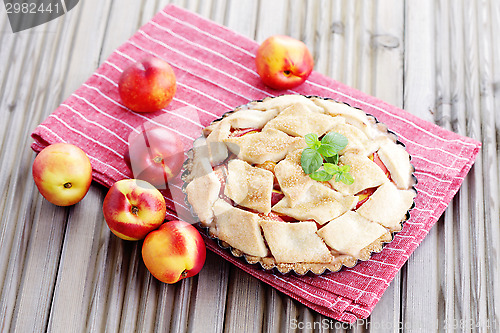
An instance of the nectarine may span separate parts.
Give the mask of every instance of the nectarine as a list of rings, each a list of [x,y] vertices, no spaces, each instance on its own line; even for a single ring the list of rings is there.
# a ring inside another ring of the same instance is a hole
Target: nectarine
[[[145,180],[160,189],[166,189],[168,182],[178,174],[185,160],[183,144],[177,134],[163,127],[152,127],[154,128],[144,130],[140,133],[130,138],[128,151],[125,155],[125,160],[127,164],[131,169],[135,178]]]
[[[147,235],[144,241],[142,249],[142,254],[143,260],[147,268],[153,276],[162,282],[172,284],[182,279],[196,275],[202,268],[204,264],[206,256],[206,247],[200,234],[195,227],[188,223],[178,220],[164,223],[159,229],[154,231]]]
[[[130,109],[137,112],[151,112],[159,110],[167,106],[172,100],[176,91],[176,78],[172,68],[165,60],[150,56],[142,59],[124,70],[119,80],[118,87],[121,99],[124,105]]]
[[[36,157],[33,163],[32,170],[32,174],[36,185],[43,197],[53,204],[60,206],[67,206],[72,205],[80,201],[85,196],[89,189],[92,179],[92,169],[90,161],[85,152],[78,147],[74,145],[66,143],[57,143],[44,148]]]
[[[117,236],[125,240],[139,240],[144,238],[150,232],[158,228],[164,222],[166,211],[166,205],[163,195],[153,186],[146,181],[133,179],[123,179],[115,183],[108,191],[103,203],[103,212],[106,223],[112,232]]]
[[[314,67],[314,60],[306,45],[301,41],[288,36],[276,35],[268,38],[259,46],[255,59],[257,71],[264,83],[271,88],[280,90],[291,89],[301,84],[308,78]]]

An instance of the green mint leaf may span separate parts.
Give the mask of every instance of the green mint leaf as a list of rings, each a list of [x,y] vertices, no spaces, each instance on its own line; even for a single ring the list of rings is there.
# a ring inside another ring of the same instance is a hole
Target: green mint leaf
[[[353,184],[355,180],[353,176],[349,173],[345,173],[344,175],[346,180],[348,180],[346,181],[348,182],[344,181],[345,184],[349,185]]]
[[[332,179],[333,175],[329,173],[324,170],[321,170],[314,172],[309,175],[313,180],[322,181],[327,181]]]
[[[324,135],[320,142],[318,135],[314,133],[310,133],[305,136],[305,141],[308,147],[303,150],[301,157],[301,166],[305,173],[309,175],[311,179],[319,181],[328,181],[335,177],[335,181],[342,182],[349,185],[354,182],[353,176],[349,173],[350,169],[349,165],[338,166],[339,158],[338,152],[344,149],[348,143],[348,139],[341,133],[331,132]],[[319,169],[323,166],[323,169]]]
[[[324,158],[327,163],[336,164],[338,164],[339,156],[340,155],[336,154],[332,156],[325,156]]]
[[[335,151],[335,153],[337,153],[346,147],[348,143],[348,139],[343,135],[339,133],[333,132],[329,132],[323,137],[321,141],[321,145],[330,145]]]
[[[338,182],[342,182],[347,185],[349,185],[353,184],[354,180],[354,179],[350,173],[346,172],[339,172],[336,176],[335,180]]]
[[[309,148],[316,149],[317,149],[321,146],[321,142],[320,142],[317,134],[313,133],[308,133],[310,134],[305,135],[305,141]]]
[[[320,154],[324,157],[331,157],[337,154],[336,147],[329,144],[321,144],[319,148],[317,149]]]
[[[332,175],[334,175],[338,173],[339,167],[337,165],[330,163],[324,163],[323,167],[326,172]]]
[[[339,167],[339,171],[343,172],[344,173],[349,173],[350,169],[350,165],[344,165]]]
[[[301,164],[302,168],[306,174],[310,174],[314,172],[320,168],[323,162],[323,158],[319,152],[311,148],[305,148],[302,153],[301,158]]]

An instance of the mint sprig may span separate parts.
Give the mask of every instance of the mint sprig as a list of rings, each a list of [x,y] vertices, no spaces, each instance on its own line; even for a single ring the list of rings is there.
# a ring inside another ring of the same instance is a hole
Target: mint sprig
[[[316,150],[318,149],[310,148],[305,148],[302,153],[301,158],[301,164],[303,169],[306,174],[310,174],[314,172],[320,168],[322,166],[323,162],[323,158],[321,154]]]
[[[328,181],[333,178],[338,182],[342,182],[348,185],[353,183],[354,179],[350,173],[350,165],[338,166],[339,157],[338,153],[347,146],[348,140],[344,135],[334,132],[328,132],[320,141],[317,134],[313,133],[305,135],[305,141],[308,147],[303,150],[301,157],[301,164],[303,171],[313,179],[319,181]]]

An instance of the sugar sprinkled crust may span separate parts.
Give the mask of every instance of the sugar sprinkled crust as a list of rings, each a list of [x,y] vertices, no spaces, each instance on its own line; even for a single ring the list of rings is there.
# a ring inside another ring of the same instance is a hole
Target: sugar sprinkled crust
[[[217,237],[231,245],[239,248],[250,255],[265,257],[268,252],[261,233],[259,225],[260,219],[258,215],[232,206],[224,200],[218,199],[213,206],[214,213],[217,217],[216,228]]]
[[[401,220],[404,220],[407,212],[411,207],[416,194],[415,190],[399,190],[392,182],[387,182],[378,188],[368,199],[365,204],[360,207],[357,212],[369,220],[376,222],[392,230],[399,228]]]
[[[360,110],[332,100],[298,95],[284,95],[250,103],[236,109],[203,130],[205,141],[201,140],[186,164],[187,168],[184,176],[187,201],[204,226],[210,226],[210,235],[216,238],[236,256],[244,256],[249,263],[259,263],[266,269],[276,268],[283,273],[292,271],[302,275],[308,271],[319,274],[327,270],[336,272],[343,266],[353,267],[358,260],[368,260],[372,252],[380,251],[384,243],[392,240],[392,232],[399,231],[411,208],[416,194],[409,155],[385,126]],[[354,181],[351,186],[332,180],[323,183],[312,179],[302,171],[300,162],[302,150],[306,147],[304,135],[315,132],[319,137],[331,131],[340,133],[348,139],[348,146],[340,152],[339,165],[350,165]],[[216,171],[222,167],[228,172],[210,173],[207,164]],[[200,149],[204,142],[208,149]]]
[[[337,218],[332,220],[317,232],[320,237],[333,249],[339,252],[348,254],[354,257],[359,257],[361,251],[366,247],[388,232],[384,227],[363,217],[360,214],[350,211]]]
[[[277,164],[274,169],[274,173],[281,189],[281,190],[288,199],[289,207],[294,208],[308,190],[315,182],[309,176],[304,173],[300,164],[302,149],[299,149],[288,154],[285,159],[284,159]]]
[[[303,138],[290,136],[283,132],[272,128],[258,132],[249,134],[239,137],[230,137],[224,140],[229,150],[238,156],[238,158],[253,164],[261,164],[267,161],[277,162],[285,158],[288,153],[301,147],[305,147],[305,143]]]
[[[335,126],[342,119],[337,117],[332,117],[328,115],[312,111],[305,104],[292,104],[279,113],[275,118],[271,120],[265,125],[264,129],[273,128],[281,131],[289,135],[297,137],[302,137],[310,133],[316,133],[319,137],[323,135]]]
[[[345,195],[353,195],[366,189],[376,187],[384,183],[389,181],[389,180],[380,167],[374,162],[367,157],[361,154],[355,154],[351,152],[348,152],[340,157],[340,165],[349,165],[351,174],[354,178],[354,183],[349,185],[331,180],[329,182],[334,189]]]
[[[317,263],[329,263],[333,260],[333,256],[323,241],[317,234],[317,226],[315,222],[288,223],[265,220],[261,224],[265,237],[270,248],[271,252],[278,263],[314,262]]]
[[[272,208],[275,212],[290,216],[300,221],[314,220],[321,225],[341,215],[350,210],[356,205],[358,198],[352,195],[344,195],[318,182],[314,182],[305,193],[301,200],[294,205],[294,207],[290,207],[289,198],[285,197]]]
[[[398,188],[403,189],[407,189],[411,187],[412,183],[412,169],[409,170],[406,166],[408,165],[409,156],[406,152],[403,146],[397,144],[391,141],[388,141],[381,145],[380,149],[378,150],[378,154],[381,160],[387,168],[391,174],[391,176]]]
[[[266,214],[271,213],[271,198],[273,186],[273,180],[274,176],[272,172],[258,167],[254,167],[242,160],[235,159],[228,162],[228,174],[226,180],[226,184],[224,192],[229,198],[239,205]]]

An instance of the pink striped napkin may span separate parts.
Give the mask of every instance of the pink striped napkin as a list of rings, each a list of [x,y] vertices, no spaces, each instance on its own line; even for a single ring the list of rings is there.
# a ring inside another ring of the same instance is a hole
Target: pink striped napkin
[[[375,305],[398,271],[441,215],[459,188],[480,149],[480,142],[463,137],[420,119],[406,112],[315,72],[306,83],[291,91],[275,91],[265,88],[255,70],[254,55],[258,46],[256,42],[183,9],[169,5],[112,54],[85,83],[60,105],[32,134],[34,141],[32,148],[37,152],[54,142],[69,142],[81,147],[91,158],[94,180],[110,187],[115,181],[132,176],[122,159],[127,147],[128,135],[147,122],[170,128],[182,135],[186,149],[190,149],[192,141],[200,135],[200,130],[214,119],[237,106],[264,97],[292,93],[328,97],[358,107],[375,116],[397,134],[411,155],[418,179],[416,205],[404,228],[382,252],[352,268],[320,276],[299,276],[274,274],[234,258],[207,238],[207,247],[245,271],[322,314],[341,321],[349,322],[368,317]],[[171,63],[177,77],[178,89],[174,100],[166,109],[150,114],[136,114],[122,106],[117,89],[118,78],[124,69],[146,55],[155,55]],[[167,217],[173,219],[186,208],[180,197],[168,198],[170,211]],[[179,191],[181,183],[169,187],[172,192]]]

